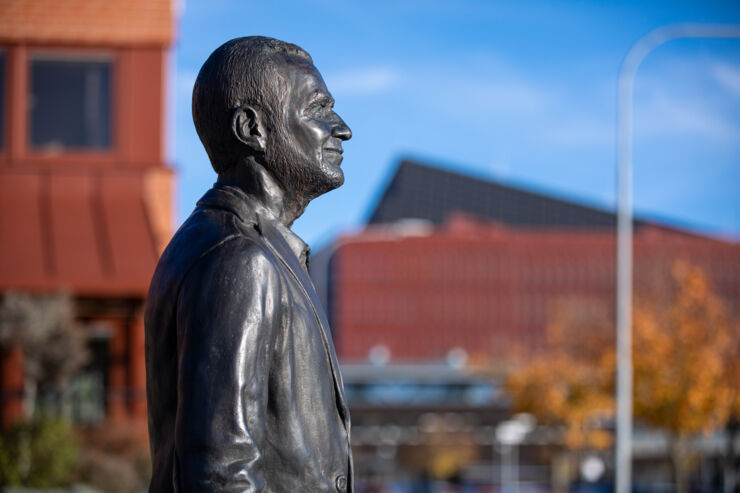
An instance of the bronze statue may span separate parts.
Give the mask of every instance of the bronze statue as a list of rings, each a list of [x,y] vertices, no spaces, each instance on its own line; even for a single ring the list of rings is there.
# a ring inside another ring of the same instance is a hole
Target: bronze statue
[[[295,45],[262,36],[233,39],[215,50],[201,68],[193,92],[193,121],[218,177],[216,184],[204,195],[163,253],[151,283],[146,310],[147,391],[153,474],[149,492],[300,492],[353,491],[349,414],[328,323],[308,275],[308,246],[289,229],[312,199],[343,184],[342,142],[351,138],[351,130],[333,110],[333,100],[309,54]]]

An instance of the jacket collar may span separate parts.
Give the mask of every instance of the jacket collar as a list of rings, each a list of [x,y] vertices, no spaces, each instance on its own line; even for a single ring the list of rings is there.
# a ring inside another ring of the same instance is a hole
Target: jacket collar
[[[277,220],[273,214],[256,199],[239,188],[216,183],[197,203],[198,206],[217,208],[229,211],[237,216],[244,223],[257,226],[259,233],[266,236],[272,231],[276,232],[289,247],[303,268],[308,270],[310,258],[310,247],[287,227]]]

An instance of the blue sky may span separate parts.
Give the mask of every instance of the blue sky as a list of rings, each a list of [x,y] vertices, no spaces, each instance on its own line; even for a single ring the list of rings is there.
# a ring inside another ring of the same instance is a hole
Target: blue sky
[[[170,73],[170,158],[178,171],[178,223],[184,219],[215,177],[193,127],[189,101],[195,76],[210,52],[229,38],[248,35],[267,35],[295,43],[310,52],[336,100],[336,109],[352,129],[355,137],[344,145],[345,186],[314,201],[293,227],[316,250],[341,233],[359,228],[402,157],[410,157],[452,169],[612,209],[615,202],[616,79],[621,61],[632,45],[653,28],[679,22],[740,23],[740,1],[589,2],[585,1],[333,1],[317,0],[256,2],[245,0],[184,0]],[[684,40],[671,42],[651,52],[637,73],[635,95],[634,167],[636,212],[715,235],[740,237],[740,40]]]

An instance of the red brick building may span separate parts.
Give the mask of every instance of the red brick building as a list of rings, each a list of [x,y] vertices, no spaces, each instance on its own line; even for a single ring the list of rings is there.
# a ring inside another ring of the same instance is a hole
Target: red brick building
[[[332,323],[337,339],[337,351],[341,358],[354,361],[366,359],[372,347],[381,345],[389,349],[391,360],[410,361],[437,360],[445,358],[452,348],[462,348],[471,356],[487,357],[512,355],[516,349],[526,354],[541,349],[545,344],[545,329],[559,307],[569,303],[601,308],[612,314],[615,294],[615,234],[604,231],[564,231],[553,229],[508,227],[477,222],[459,216],[441,227],[423,231],[404,232],[404,228],[375,227],[358,234],[341,238],[332,258]],[[659,268],[670,269],[669,259],[683,259],[701,266],[732,309],[740,308],[740,248],[735,244],[643,226],[635,236],[635,283],[639,286],[651,282]]]
[[[329,249],[317,255],[318,272],[323,264],[327,277],[313,273],[317,285],[324,294],[340,358],[346,361],[366,361],[373,346],[388,349],[391,362],[440,360],[454,348],[464,349],[469,356],[503,356],[517,350],[526,353],[540,349],[545,343],[544,332],[557,307],[569,302],[613,310],[615,295],[615,217],[607,211],[407,161],[402,163],[372,213],[366,230],[339,238]],[[687,260],[703,268],[732,311],[740,310],[740,246],[737,242],[714,239],[639,219],[635,224],[635,286],[653,281],[658,269],[668,269],[673,258]]]
[[[17,290],[38,293],[66,290],[75,295],[78,317],[94,334],[104,380],[106,413],[113,418],[146,417],[142,306],[156,259],[171,235],[173,174],[165,160],[165,79],[168,48],[173,38],[174,12],[173,0],[130,0],[122,3],[103,0],[1,0],[0,5],[0,291]],[[3,419],[8,420],[19,415],[22,356],[17,351],[6,356],[2,369]]]

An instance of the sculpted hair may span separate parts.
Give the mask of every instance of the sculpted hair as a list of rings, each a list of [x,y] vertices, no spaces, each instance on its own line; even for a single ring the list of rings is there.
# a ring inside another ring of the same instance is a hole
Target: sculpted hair
[[[252,36],[230,40],[215,50],[202,66],[194,85],[192,103],[193,120],[198,134],[208,154],[215,171],[219,173],[235,163],[233,158],[244,151],[231,131],[232,112],[243,104],[253,106],[266,117],[263,122],[269,133],[273,124],[277,123],[280,115],[271,112],[281,107],[282,87],[285,82],[276,68],[282,63],[297,60],[312,64],[312,59],[308,53],[296,45],[268,37]]]

